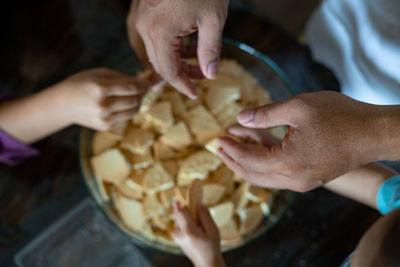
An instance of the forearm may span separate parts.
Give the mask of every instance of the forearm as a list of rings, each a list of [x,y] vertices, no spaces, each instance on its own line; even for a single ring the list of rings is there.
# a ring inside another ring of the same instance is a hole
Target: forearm
[[[23,142],[29,144],[42,139],[70,125],[71,124],[66,118],[63,113],[64,109],[62,96],[58,92],[57,84],[40,92],[35,94],[18,99],[4,102],[0,106],[0,127],[10,135]]]
[[[194,266],[197,267],[225,267],[225,263],[223,258],[221,253],[220,255],[211,262],[206,262],[208,263],[202,262],[193,262]]]
[[[400,160],[400,105],[392,106],[386,105],[388,106],[375,106],[377,115],[375,119],[375,130],[377,133],[378,139],[373,141],[373,143],[367,145],[376,146],[375,152],[376,156],[375,161],[385,160],[396,161]]]
[[[375,163],[371,163],[351,171],[328,183],[324,187],[338,194],[354,200],[360,203],[364,204],[373,208],[377,209],[376,202],[376,196],[379,189],[382,183],[387,179],[396,174],[394,171],[380,164]]]

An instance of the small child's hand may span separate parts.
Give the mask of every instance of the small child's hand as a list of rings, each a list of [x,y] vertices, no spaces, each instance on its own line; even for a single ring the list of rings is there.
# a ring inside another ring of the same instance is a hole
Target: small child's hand
[[[98,130],[107,130],[118,124],[130,119],[139,109],[142,97],[149,87],[150,83],[144,80],[135,78],[106,68],[97,68],[91,70],[83,71],[69,77],[60,83],[56,85],[56,90],[59,90],[59,96],[63,104],[64,114],[71,123],[77,124]]]
[[[212,266],[215,267],[224,266],[224,262],[222,257],[220,243],[220,237],[218,229],[213,220],[207,208],[203,205],[199,205],[198,210],[199,225],[192,218],[187,208],[188,207],[181,208],[178,202],[174,202],[173,207],[175,219],[175,230],[172,235],[172,237],[196,267],[208,267]]]

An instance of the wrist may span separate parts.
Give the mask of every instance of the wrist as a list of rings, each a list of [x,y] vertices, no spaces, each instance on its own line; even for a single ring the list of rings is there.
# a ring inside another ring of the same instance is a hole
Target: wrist
[[[375,124],[378,128],[375,129],[379,134],[379,138],[375,142],[378,146],[380,145],[382,147],[377,149],[378,160],[384,160],[395,161],[400,160],[400,106],[396,106],[377,106],[378,111],[377,114],[379,114],[378,118]]]
[[[201,262],[196,262],[194,263],[195,267],[225,267],[225,263],[221,253],[220,254],[211,259],[201,259]]]
[[[53,117],[58,120],[58,125],[62,128],[68,127],[74,124],[73,119],[70,113],[69,109],[72,108],[67,106],[69,96],[68,95],[68,90],[62,82],[53,85],[40,92],[38,96],[43,99],[47,101],[47,111],[52,113]]]

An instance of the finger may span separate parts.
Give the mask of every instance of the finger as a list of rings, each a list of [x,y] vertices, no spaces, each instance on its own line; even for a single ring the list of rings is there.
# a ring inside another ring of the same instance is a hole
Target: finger
[[[238,175],[238,176],[243,178],[243,177],[247,175],[247,174],[244,168],[238,163],[229,156],[223,149],[224,148],[219,148],[217,151],[218,155],[229,169],[230,169]]]
[[[240,126],[233,126],[228,129],[228,133],[232,134],[233,135],[242,139],[249,139],[257,143],[261,143],[262,139],[262,137],[258,131],[254,129],[251,129]]]
[[[139,106],[142,98],[142,96],[117,96],[119,97],[112,96],[114,97],[109,97],[104,100],[102,104],[102,105],[106,107],[108,113],[112,113],[120,111],[129,110],[135,108]]]
[[[135,80],[120,80],[118,81],[114,80],[107,82],[110,84],[105,86],[106,88],[106,96],[130,96],[141,95],[145,93],[149,88],[144,86],[140,83],[139,83]]]
[[[113,126],[131,119],[138,111],[140,107],[136,107],[131,109],[117,112],[112,113],[108,116],[106,118],[110,123]]]
[[[269,172],[261,173],[253,171],[245,170],[241,165],[236,162],[220,148],[218,151],[219,158],[220,157],[226,165],[226,166],[234,172],[240,177],[245,180],[250,184],[262,187],[278,189],[291,189],[291,185],[290,181],[288,181],[287,177],[270,173]]]
[[[267,105],[252,109],[248,109],[243,111],[239,113],[238,118],[239,123],[246,127],[253,128],[271,128],[286,125],[290,125],[293,119],[297,114],[296,110],[292,108],[289,101],[283,101],[285,102],[276,103]]]
[[[264,129],[250,129],[245,127],[239,126],[234,126],[230,128],[229,127],[228,132],[233,135],[243,139],[250,139],[255,142],[258,143],[269,146],[277,145],[281,143],[278,139],[272,136]]]
[[[129,41],[130,44],[133,49],[141,62],[145,66],[149,64],[147,53],[145,48],[144,43],[139,33],[135,24],[136,12],[137,8],[138,10],[139,1],[132,1],[129,14],[127,18],[126,25],[127,23],[127,33]]]
[[[181,45],[180,50],[180,54],[182,58],[193,58],[197,57],[197,45]]]
[[[215,79],[218,74],[220,56],[222,33],[223,25],[216,16],[210,16],[201,20],[198,24],[198,57],[201,68],[204,75],[206,77],[209,79]]]
[[[218,234],[219,234],[218,229],[214,221],[211,216],[209,211],[207,207],[202,204],[199,204],[197,210],[200,223],[202,227],[207,235],[208,236],[214,236]]]
[[[234,160],[237,162],[242,162],[243,160],[247,155],[248,154],[244,147],[244,145],[239,143],[232,139],[228,137],[219,137],[217,140],[217,144]]]
[[[190,78],[195,79],[203,79],[205,78],[199,66],[196,66],[188,64],[184,62],[182,62],[182,66],[183,70]]]
[[[277,169],[283,164],[279,161],[282,157],[282,146],[281,144],[274,146],[265,146],[261,144],[241,144],[228,137],[221,137],[217,139],[217,143],[230,158],[241,166],[242,166],[245,171],[254,171],[262,173],[271,172]]]
[[[182,208],[178,209],[174,207],[173,212],[174,210],[174,217],[176,226],[180,229],[181,232],[187,232],[188,229],[193,229],[197,226],[196,225],[191,216],[187,207]]]
[[[161,90],[166,84],[167,82],[164,80],[162,80],[158,82],[151,86],[151,90],[153,91],[157,91],[156,92]]]
[[[180,56],[176,48],[180,46],[179,41],[175,40],[168,40],[171,38],[167,37],[164,42],[159,42],[155,44],[156,49],[155,52],[155,59],[152,63],[155,68],[160,75],[168,82],[180,92],[186,95],[191,98],[197,98],[197,93],[196,89],[194,85],[190,80],[188,75],[183,70]]]

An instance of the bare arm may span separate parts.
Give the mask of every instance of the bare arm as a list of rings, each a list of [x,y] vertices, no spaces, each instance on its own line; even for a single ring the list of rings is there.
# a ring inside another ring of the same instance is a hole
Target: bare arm
[[[0,105],[0,124],[2,129],[12,136],[21,141],[28,144],[39,140],[71,124],[62,114],[61,102],[56,91],[52,87],[39,93],[6,102]]]
[[[117,124],[130,119],[138,109],[143,95],[148,87],[147,82],[107,69],[101,68],[81,72],[71,76],[63,81],[35,94],[0,104],[0,128],[17,139],[28,144],[35,142],[73,124],[77,124],[99,130],[106,130]]]
[[[384,160],[400,160],[400,137],[398,133],[400,128],[400,106],[384,106],[372,105],[357,101],[342,94],[334,92],[318,92],[302,94],[283,102],[270,104],[262,107],[242,111],[238,117],[239,123],[248,128],[266,129],[284,125],[288,125],[288,130],[282,142],[268,146],[257,144],[239,143],[229,138],[219,138],[220,151],[219,155],[228,167],[233,170],[236,174],[249,182],[260,186],[304,192],[321,186],[351,170],[355,169],[368,163]]]
[[[354,200],[360,203],[364,204],[373,208],[377,210],[376,200],[376,196],[379,189],[382,183],[387,179],[396,174],[396,172],[387,167],[377,163],[371,163],[353,170],[326,184],[324,187],[338,194]]]

